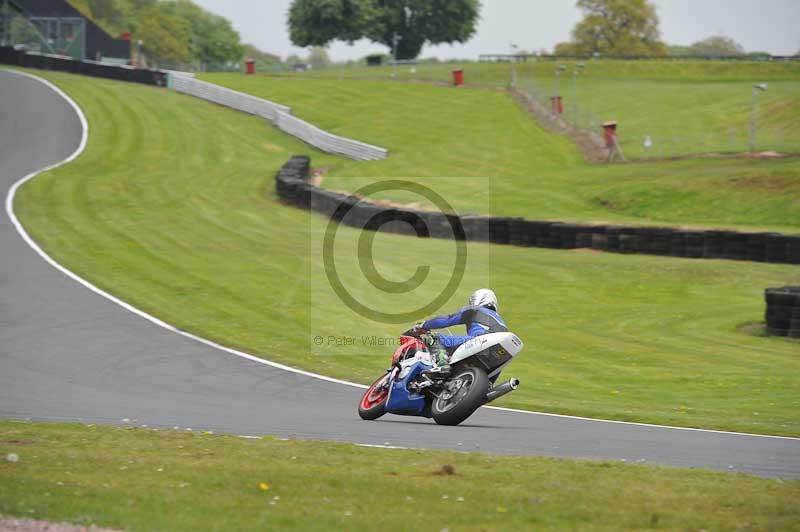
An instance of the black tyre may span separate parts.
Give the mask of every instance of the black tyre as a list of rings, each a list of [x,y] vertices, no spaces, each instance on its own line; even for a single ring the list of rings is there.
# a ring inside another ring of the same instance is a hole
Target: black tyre
[[[485,371],[481,368],[469,367],[455,370],[453,377],[449,381],[450,391],[445,391],[432,401],[431,414],[438,425],[457,425],[469,417],[485,402],[487,393],[490,387],[489,379]]]
[[[800,293],[791,292],[787,290],[788,291],[782,291],[766,292],[766,300],[770,307],[774,305],[779,306],[784,306],[788,307],[797,306],[800,302]]]
[[[792,315],[794,307],[787,306],[781,305],[770,304],[766,309],[765,314],[768,320],[772,319],[789,320]]]
[[[374,420],[382,416],[386,413],[386,404],[388,400],[389,387],[384,385],[388,375],[383,375],[369,387],[360,400],[358,410],[359,416],[364,420]]]
[[[781,329],[768,326],[767,326],[766,330],[767,330],[768,335],[775,336],[780,336],[784,337],[788,335],[789,330],[787,329],[781,328]]]

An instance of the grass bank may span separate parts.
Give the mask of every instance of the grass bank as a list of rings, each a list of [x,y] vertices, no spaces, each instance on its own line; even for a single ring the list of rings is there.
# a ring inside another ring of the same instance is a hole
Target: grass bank
[[[797,232],[800,228],[800,157],[781,160],[703,159],[635,163],[620,165],[587,165],[570,139],[544,132],[504,91],[458,90],[426,84],[396,83],[387,81],[209,74],[204,79],[292,106],[294,113],[325,129],[390,149],[389,160],[363,163],[339,160],[332,164],[314,162],[319,166],[328,166],[324,187],[352,191],[367,183],[389,177],[412,178],[424,183],[434,183],[442,177],[466,178],[443,190],[459,211],[519,216],[534,219],[680,225]],[[660,150],[660,137],[645,126],[679,128],[691,143],[692,127],[726,129],[723,120],[748,122],[749,91],[740,103],[737,96],[748,83],[739,81],[685,82],[677,93],[667,82],[643,80],[621,82],[598,78],[609,112],[620,120],[628,120],[612,112],[616,93],[627,95],[622,108],[632,115],[622,130],[639,123],[643,133],[630,136],[640,148],[644,134],[653,135]],[[775,112],[764,99],[759,124],[764,140],[770,127],[774,137],[795,151],[800,151],[800,100],[797,96],[800,80],[778,82],[768,98],[783,111]],[[655,85],[659,89],[639,96],[635,84]],[[639,102],[650,101],[655,117],[642,112]],[[387,192],[385,198],[403,202],[404,196]],[[685,101],[681,91],[687,91],[695,96]],[[592,90],[588,77],[583,89]],[[713,84],[713,91],[703,84]]]
[[[443,530],[573,529],[620,530],[654,528],[676,530],[730,530],[735,529],[796,530],[799,517],[800,482],[761,479],[744,475],[603,462],[489,456],[480,454],[367,448],[344,444],[264,439],[246,440],[230,436],[58,424],[33,424],[0,421],[0,514],[135,530],[239,530],[274,529],[333,530]],[[10,452],[19,456],[15,464],[2,459]]]
[[[261,120],[162,89],[48,72],[37,72],[63,87],[86,111],[92,129],[86,152],[72,164],[37,177],[19,190],[14,209],[30,233],[57,260],[104,289],[178,327],[270,359],[341,378],[368,383],[386,366],[388,348],[358,341],[355,345],[315,345],[315,336],[394,338],[403,326],[381,323],[350,311],[332,291],[322,266],[320,240],[328,221],[278,203],[273,190],[273,174],[292,153],[312,152],[318,165],[352,164],[311,150]],[[463,280],[441,311],[461,306],[473,289],[490,285],[499,293],[506,322],[526,341],[526,350],[510,372],[523,379],[523,388],[501,401],[503,405],[585,416],[800,436],[800,361],[797,342],[748,335],[737,328],[763,320],[763,287],[800,282],[797,267],[726,261],[696,261],[657,257],[517,248],[471,243]],[[430,279],[410,294],[391,295],[377,289],[364,278],[357,250],[360,233],[341,227],[337,240],[337,268],[349,291],[382,310],[408,309],[415,299],[429,299],[449,282],[453,255],[444,242],[378,234],[374,242],[376,269],[392,280],[408,279],[419,264],[431,265]]]
[[[755,79],[769,81],[793,79],[800,80],[800,61],[771,61],[661,60],[622,60],[592,59],[583,61],[592,77],[617,79],[740,81]],[[555,74],[555,67],[559,64],[572,65],[574,61],[539,59],[512,64],[506,62],[492,63],[488,62],[458,61],[412,65],[373,67],[354,66],[325,68],[303,72],[276,72],[269,75],[277,77],[329,79],[373,79],[407,81],[423,81],[444,84],[452,83],[452,69],[464,69],[466,86],[483,87],[504,87],[510,82],[512,66],[519,72],[532,71],[539,77],[552,78]]]
[[[271,74],[277,77],[341,80],[346,79],[417,81],[448,85],[454,68],[464,69],[468,87],[493,89],[507,87],[515,70],[519,86],[536,92],[547,103],[551,95],[560,94],[564,99],[565,118],[583,127],[598,128],[603,121],[616,118],[620,124],[620,141],[627,155],[634,157],[659,157],[712,152],[740,153],[747,150],[752,86],[758,83],[768,83],[769,91],[760,94],[757,116],[756,149],[800,153],[800,96],[800,61],[724,61],[678,60],[662,61],[584,60],[575,84],[572,79],[576,61],[537,60],[514,63],[490,63],[458,62],[374,68],[357,67],[335,68],[299,73]],[[559,76],[554,75],[559,64],[566,67]],[[644,139],[649,136],[653,145],[645,148]]]

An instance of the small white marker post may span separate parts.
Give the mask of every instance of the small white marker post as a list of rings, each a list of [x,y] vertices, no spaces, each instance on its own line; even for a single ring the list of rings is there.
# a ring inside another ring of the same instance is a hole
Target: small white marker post
[[[753,153],[755,150],[756,122],[756,117],[757,97],[758,93],[767,91],[768,87],[766,83],[762,83],[753,86],[752,93],[752,105],[749,140],[749,152]]]

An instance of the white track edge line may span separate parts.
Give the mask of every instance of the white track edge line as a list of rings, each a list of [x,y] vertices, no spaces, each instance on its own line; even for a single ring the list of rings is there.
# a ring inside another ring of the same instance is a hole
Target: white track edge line
[[[60,264],[48,255],[27,233],[13,211],[13,199],[18,188],[41,173],[49,171],[73,161],[84,151],[88,140],[89,125],[83,112],[76,102],[54,84],[45,79],[25,72],[3,69],[3,71],[31,78],[43,83],[63,98],[72,106],[79,118],[83,129],[81,141],[77,149],[64,160],[31,173],[14,183],[7,194],[5,205],[7,214],[23,240],[49,264],[56,269],[93,292],[115,303],[125,309],[165,329],[213,348],[251,361],[286,371],[333,383],[364,389],[368,386],[318,374],[271,361],[227,347],[177,328],[147,313],[104,291]],[[799,437],[793,437],[673,426],[614,420],[609,420],[491,406],[486,406],[487,409],[516,413],[607,423],[709,433],[800,441]]]
[[[25,242],[49,264],[56,269],[93,292],[107,299],[129,311],[163,328],[211,347],[249,360],[274,367],[279,369],[330,382],[365,389],[369,386],[367,386],[325,376],[302,370],[260,358],[216,343],[179,329],[137,308],[99,288],[60,264],[47,254],[30,236],[24,228],[14,212],[13,203],[16,191],[25,183],[41,173],[55,169],[76,159],[85,149],[88,139],[89,125],[84,114],[76,102],[54,84],[42,78],[28,73],[4,69],[4,71],[23,76],[36,80],[47,86],[67,101],[73,108],[79,118],[83,130],[81,140],[77,149],[64,160],[31,173],[14,183],[7,194],[5,205],[7,213],[17,231]]]
[[[382,444],[373,444],[359,443],[355,443],[356,446],[361,447],[370,448],[393,449],[408,450],[412,450],[411,448],[402,446],[398,446]]]

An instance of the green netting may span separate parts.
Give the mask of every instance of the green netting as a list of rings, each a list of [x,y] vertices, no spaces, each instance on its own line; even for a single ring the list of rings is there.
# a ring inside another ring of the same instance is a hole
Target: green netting
[[[78,59],[86,59],[86,33],[85,20],[81,18],[66,18],[34,17],[27,19],[18,12],[10,8],[4,1],[0,6],[0,44],[8,46],[22,46],[31,51],[35,52],[56,54],[68,56]]]

